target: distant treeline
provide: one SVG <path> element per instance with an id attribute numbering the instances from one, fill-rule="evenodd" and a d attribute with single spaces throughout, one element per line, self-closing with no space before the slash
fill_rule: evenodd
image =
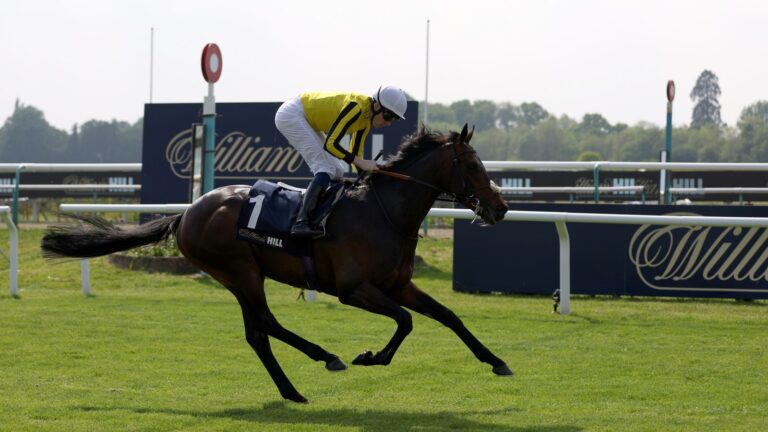
<path id="1" fill-rule="evenodd" d="M 437 130 L 458 130 L 464 122 L 477 126 L 477 132 L 472 142 L 483 160 L 564 160 L 659 161 L 659 153 L 665 146 L 665 128 L 649 123 L 641 123 L 631 126 L 621 123 L 611 124 L 602 115 L 595 113 L 584 115 L 579 121 L 566 116 L 555 117 L 535 102 L 514 105 L 507 103 L 499 104 L 489 101 L 468 101 L 464 100 L 447 105 L 429 104 L 428 121 L 430 128 Z M 672 160 L 682 162 L 768 162 L 768 101 L 759 101 L 745 108 L 736 125 L 732 127 L 716 122 L 700 122 L 697 126 L 677 127 L 672 130 Z"/>
<path id="2" fill-rule="evenodd" d="M 536 102 L 514 104 L 462 100 L 449 105 L 429 104 L 428 127 L 438 131 L 458 130 L 465 122 L 476 126 L 477 131 L 472 143 L 484 160 L 565 160 L 657 161 L 664 146 L 664 128 L 646 122 L 630 126 L 621 123 L 611 124 L 600 114 L 587 114 L 579 121 L 566 116 L 554 117 Z M 14 112 L 0 128 L 0 162 L 79 163 L 117 163 L 140 162 L 143 120 L 134 123 L 92 120 L 75 126 L 68 132 L 54 128 L 45 119 L 41 110 L 17 102 Z M 768 162 L 768 101 L 759 101 L 745 108 L 735 126 L 728 126 L 715 122 L 698 122 L 696 126 L 674 128 L 672 160 L 691 162 Z"/>
<path id="3" fill-rule="evenodd" d="M 141 162 L 143 119 L 133 124 L 116 120 L 108 121 L 91 120 L 79 125 L 74 125 L 69 133 L 51 126 L 45 119 L 42 111 L 32 106 L 24 106 L 18 100 L 12 115 L 8 118 L 0 129 L 0 162 L 6 163 L 19 162 L 52 163 L 120 163 Z"/>

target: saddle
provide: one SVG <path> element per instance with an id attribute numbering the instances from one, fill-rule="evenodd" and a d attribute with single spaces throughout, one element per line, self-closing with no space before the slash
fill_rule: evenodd
<path id="1" fill-rule="evenodd" d="M 280 182 L 276 183 L 258 179 L 249 192 L 249 197 L 242 205 L 238 221 L 236 238 L 263 246 L 281 250 L 302 259 L 309 289 L 318 291 L 318 284 L 311 245 L 313 239 L 291 237 L 290 231 L 297 217 L 304 190 Z M 343 182 L 332 182 L 324 192 L 310 218 L 310 224 L 322 229 L 324 233 L 327 220 L 336 204 L 344 197 L 347 190 L 352 187 L 352 183 L 345 181 Z"/>
<path id="2" fill-rule="evenodd" d="M 283 250 L 296 256 L 302 256 L 309 240 L 294 238 L 290 235 L 291 228 L 295 222 L 301 202 L 304 189 L 294 187 L 280 182 L 276 183 L 264 180 L 257 180 L 249 192 L 249 199 L 243 203 L 238 221 L 237 238 L 255 243 L 260 245 Z M 325 231 L 326 222 L 336 204 L 342 199 L 351 184 L 347 182 L 332 182 L 323 193 L 315 209 L 310 216 L 310 224 Z"/>

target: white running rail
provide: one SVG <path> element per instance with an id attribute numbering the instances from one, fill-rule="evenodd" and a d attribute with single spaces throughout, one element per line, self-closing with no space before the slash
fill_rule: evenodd
<path id="1" fill-rule="evenodd" d="M 639 224 L 672 225 L 761 227 L 768 228 L 768 218 L 731 217 L 647 215 L 583 213 L 520 211 L 507 211 L 504 221 L 554 222 L 556 226 L 559 239 L 559 286 L 561 298 L 561 313 L 570 314 L 570 241 L 566 223 Z M 190 204 L 138 205 L 76 204 L 61 204 L 60 211 L 64 213 L 71 212 L 139 211 L 147 213 L 174 213 L 183 212 Z M 477 217 L 471 210 L 461 209 L 433 208 L 429 211 L 428 216 L 461 219 L 473 219 Z"/>

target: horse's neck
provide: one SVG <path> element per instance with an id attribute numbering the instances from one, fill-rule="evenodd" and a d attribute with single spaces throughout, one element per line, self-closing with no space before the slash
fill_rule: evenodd
<path id="1" fill-rule="evenodd" d="M 401 234 L 410 235 L 418 232 L 419 227 L 437 198 L 438 194 L 437 190 L 412 182 L 388 178 L 381 176 L 374 186 L 382 202 L 383 210 L 387 212 L 389 218 Z M 407 175 L 434 185 L 436 181 L 433 170 L 421 169 L 410 169 Z"/>

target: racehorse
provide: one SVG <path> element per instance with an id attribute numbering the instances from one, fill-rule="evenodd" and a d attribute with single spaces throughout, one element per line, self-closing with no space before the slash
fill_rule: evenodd
<path id="1" fill-rule="evenodd" d="M 396 331 L 384 348 L 376 353 L 366 351 L 352 360 L 355 365 L 389 365 L 402 341 L 412 331 L 412 317 L 406 308 L 432 318 L 454 331 L 481 362 L 489 364 L 496 375 L 513 375 L 507 365 L 480 342 L 453 312 L 419 289 L 411 280 L 419 227 L 437 198 L 443 193 L 472 210 L 488 225 L 502 219 L 508 209 L 496 186 L 491 182 L 481 161 L 469 143 L 473 134 L 465 125 L 461 133 L 438 134 L 423 128 L 405 139 L 394 156 L 381 166 L 380 172 L 368 176 L 355 187 L 349 189 L 327 220 L 325 237 L 312 241 L 319 291 L 337 297 L 341 303 L 392 318 L 397 324 Z M 226 287 L 236 298 L 242 309 L 246 339 L 260 359 L 283 397 L 296 402 L 308 402 L 290 382 L 272 353 L 268 337 L 273 337 L 299 350 L 315 361 L 324 361 L 326 369 L 335 371 L 348 368 L 336 355 L 284 328 L 270 312 L 264 292 L 265 277 L 296 287 L 306 287 L 307 278 L 301 258 L 274 249 L 235 239 L 235 233 L 242 204 L 248 198 L 249 186 L 234 185 L 217 188 L 200 197 L 183 213 L 154 220 L 134 228 L 123 230 L 98 217 L 78 215 L 73 217 L 85 223 L 50 228 L 42 240 L 43 255 L 49 258 L 99 256 L 161 241 L 175 234 L 177 247 L 188 260 Z"/>

